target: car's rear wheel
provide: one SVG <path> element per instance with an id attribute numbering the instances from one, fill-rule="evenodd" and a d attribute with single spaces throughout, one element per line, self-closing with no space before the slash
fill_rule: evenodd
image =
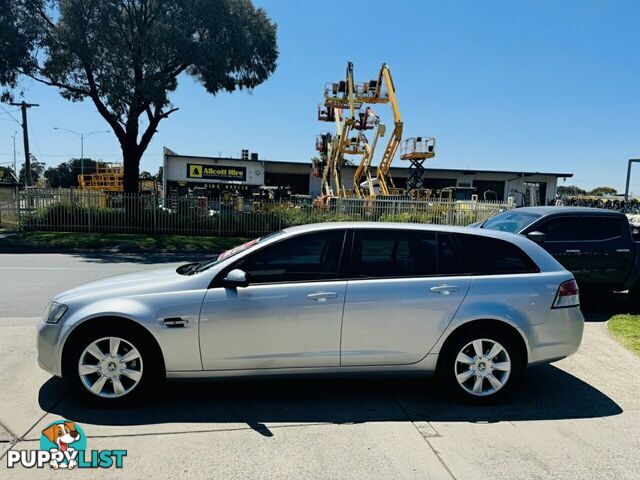
<path id="1" fill-rule="evenodd" d="M 156 357 L 147 340 L 134 329 L 120 328 L 98 328 L 74 340 L 74 344 L 70 346 L 71 350 L 67 356 L 66 375 L 72 386 L 86 401 L 102 406 L 118 406 L 138 401 L 161 379 L 162 370 Z"/>
<path id="2" fill-rule="evenodd" d="M 505 395 L 511 389 L 522 369 L 522 353 L 518 345 L 514 340 L 512 335 L 505 331 L 474 327 L 457 334 L 447 342 L 441 354 L 438 369 L 438 373 L 442 381 L 447 388 L 457 399 L 467 402 L 479 404 L 494 402 Z"/>

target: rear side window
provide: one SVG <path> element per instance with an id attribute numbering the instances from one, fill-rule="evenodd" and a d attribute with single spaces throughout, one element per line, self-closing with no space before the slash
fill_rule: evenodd
<path id="1" fill-rule="evenodd" d="M 506 274 L 521 273 L 532 273 L 540 271 L 533 261 L 517 246 L 504 240 L 473 235 L 459 234 L 440 234 L 439 269 L 441 274 L 461 274 L 466 273 L 476 275 Z"/>
<path id="2" fill-rule="evenodd" d="M 243 259 L 232 267 L 243 269 L 248 275 L 251 284 L 266 283 L 328 280 L 337 278 L 341 251 L 344 238 L 344 230 L 334 230 L 300 235 L 268 246 Z"/>
<path id="3" fill-rule="evenodd" d="M 612 217 L 599 217 L 595 216 L 591 217 L 587 216 L 582 218 L 582 236 L 584 240 L 599 241 L 623 237 L 625 224 L 622 218 Z"/>
<path id="4" fill-rule="evenodd" d="M 561 216 L 559 217 L 553 218 L 537 226 L 532 227 L 532 231 L 539 231 L 546 234 L 546 241 L 577 241 L 581 240 L 580 223 L 581 223 L 578 217 Z"/>
<path id="5" fill-rule="evenodd" d="M 356 232 L 356 236 L 353 254 L 353 274 L 357 277 L 376 278 L 435 275 L 437 271 L 437 250 L 435 233 L 406 230 L 361 230 Z"/>

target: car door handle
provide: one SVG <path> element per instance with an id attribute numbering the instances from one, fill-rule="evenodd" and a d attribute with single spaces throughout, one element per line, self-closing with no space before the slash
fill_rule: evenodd
<path id="1" fill-rule="evenodd" d="M 581 253 L 581 250 L 579 249 L 569 249 L 565 250 L 565 253 Z"/>
<path id="2" fill-rule="evenodd" d="M 443 295 L 448 295 L 453 292 L 459 291 L 459 287 L 454 285 L 448 285 L 444 284 L 446 285 L 440 285 L 429 288 L 431 292 Z"/>
<path id="3" fill-rule="evenodd" d="M 339 295 L 335 292 L 315 292 L 307 295 L 307 299 L 315 301 L 322 302 L 327 301 L 325 300 L 335 298 Z"/>

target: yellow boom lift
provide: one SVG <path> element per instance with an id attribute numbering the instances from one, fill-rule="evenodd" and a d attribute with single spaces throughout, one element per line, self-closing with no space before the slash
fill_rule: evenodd
<path id="1" fill-rule="evenodd" d="M 378 125 L 378 118 L 369 108 L 364 112 L 359 112 L 369 93 L 369 86 L 372 82 L 360 84 L 355 84 L 353 78 L 353 62 L 348 62 L 344 81 L 325 84 L 324 97 L 324 103 L 318 106 L 318 119 L 322 121 L 331 121 L 336 123 L 336 135 L 324 134 L 317 137 L 316 147 L 326 158 L 322 171 L 322 195 L 326 197 L 346 197 L 347 193 L 343 184 L 340 171 L 345 155 L 361 155 L 364 159 L 373 154 L 373 150 L 369 147 L 367 139 L 362 130 L 371 129 Z M 356 130 L 358 135 L 350 137 Z M 384 125 L 379 130 L 384 133 Z"/>
<path id="2" fill-rule="evenodd" d="M 376 171 L 376 175 L 381 195 L 396 195 L 401 193 L 396 187 L 390 174 L 391 165 L 394 157 L 402 140 L 403 125 L 397 101 L 395 86 L 391 74 L 389 66 L 385 62 L 381 67 L 377 81 L 369 82 L 368 89 L 362 99 L 368 103 L 390 103 L 394 121 L 394 126 Z M 422 177 L 424 173 L 423 161 L 435 155 L 435 138 L 419 137 L 409 139 L 405 142 L 401 158 L 412 162 L 412 171 L 418 169 L 415 175 L 420 175 L 420 184 L 418 188 L 422 188 Z M 411 180 L 408 184 L 410 190 L 412 186 Z"/>
<path id="3" fill-rule="evenodd" d="M 376 171 L 376 178 L 380 195 L 395 195 L 402 193 L 396 188 L 390 173 L 391 164 L 402 140 L 403 124 L 398 107 L 395 88 L 389 67 L 386 63 L 381 66 L 377 79 L 362 83 L 355 84 L 353 78 L 353 62 L 348 62 L 344 81 L 325 84 L 324 103 L 318 106 L 318 120 L 335 122 L 337 135 L 323 134 L 317 137 L 316 147 L 325 158 L 322 168 L 322 195 L 326 197 L 346 197 L 346 192 L 339 172 L 345 155 L 361 155 L 362 157 L 354 176 L 354 193 L 356 197 L 375 196 L 374 181 L 371 174 L 371 166 L 378 140 L 385 135 L 386 127 L 369 106 L 364 112 L 358 112 L 364 104 L 381 104 L 390 103 L 394 120 L 394 126 Z M 406 141 L 401 158 L 410 161 L 412 174 L 420 177 L 420 182 L 414 187 L 415 182 L 408 182 L 411 188 L 422 188 L 423 161 L 435 155 L 435 139 L 428 137 L 417 137 Z M 361 131 L 376 128 L 371 145 Z M 354 130 L 359 132 L 355 137 L 349 138 Z"/>
<path id="4" fill-rule="evenodd" d="M 336 135 L 324 134 L 317 139 L 316 146 L 319 151 L 324 154 L 326 160 L 322 170 L 322 196 L 327 197 L 345 197 L 346 194 L 341 176 L 341 167 L 348 145 L 353 143 L 349 137 L 351 130 L 355 125 L 355 111 L 361 107 L 361 103 L 356 104 L 354 93 L 353 70 L 353 63 L 348 61 L 345 80 L 335 83 L 329 83 L 325 85 L 324 97 L 324 104 L 318 107 L 318 120 L 334 122 L 336 127 Z M 342 113 L 344 109 L 349 109 L 350 117 L 343 118 Z"/>
<path id="5" fill-rule="evenodd" d="M 377 128 L 370 146 L 365 137 L 364 148 L 364 152 L 361 161 L 356 170 L 353 177 L 354 191 L 354 196 L 360 198 L 364 198 L 368 196 L 375 196 L 375 188 L 370 168 L 371 164 L 379 138 L 384 137 L 386 130 L 385 125 L 380 121 L 378 116 L 368 107 L 365 112 L 361 124 L 365 125 L 365 129 L 376 127 Z"/>

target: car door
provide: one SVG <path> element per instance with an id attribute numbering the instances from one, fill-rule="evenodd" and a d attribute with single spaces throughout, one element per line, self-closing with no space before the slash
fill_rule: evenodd
<path id="1" fill-rule="evenodd" d="M 221 272 L 223 278 L 230 269 L 243 269 L 250 283 L 247 287 L 229 288 L 215 285 L 207 291 L 202 306 L 200 321 L 200 346 L 204 370 L 289 368 L 338 366 L 340 329 L 346 286 L 346 282 L 339 273 L 345 230 L 328 230 L 289 237 L 268 245 L 246 256 Z"/>
<path id="2" fill-rule="evenodd" d="M 582 251 L 586 253 L 582 259 L 585 268 L 589 270 L 592 283 L 606 285 L 623 285 L 631 268 L 633 255 L 630 248 L 631 244 L 630 230 L 626 219 L 621 215 L 604 215 L 583 215 L 580 222 L 582 231 L 583 245 Z"/>
<path id="3" fill-rule="evenodd" d="M 583 240 L 579 215 L 557 215 L 543 219 L 527 228 L 524 233 L 525 235 L 531 232 L 543 232 L 546 236 L 546 240 L 540 244 L 545 249 L 568 270 L 573 273 L 579 283 L 592 283 L 592 275 L 585 259 L 590 253 Z"/>
<path id="4" fill-rule="evenodd" d="M 406 229 L 373 229 L 355 231 L 342 326 L 341 366 L 410 364 L 420 361 L 433 346 L 451 320 L 466 294 L 472 277 L 465 275 L 438 275 L 438 249 L 443 256 L 448 245 L 438 245 L 436 232 Z"/>

